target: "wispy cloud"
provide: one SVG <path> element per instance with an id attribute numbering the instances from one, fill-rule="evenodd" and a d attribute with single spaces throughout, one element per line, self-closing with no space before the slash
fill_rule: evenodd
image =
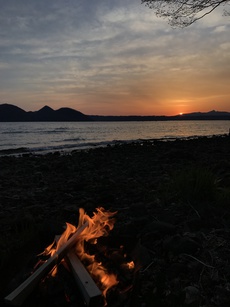
<path id="1" fill-rule="evenodd" d="M 19 1 L 1 1 L 0 26 L 0 100 L 4 99 L 28 109 L 36 108 L 44 103 L 59 107 L 65 105 L 79 109 L 83 112 L 95 114 L 99 111 L 105 114 L 119 112 L 124 115 L 130 112 L 137 114 L 173 112 L 177 109 L 175 101 L 186 100 L 192 109 L 192 101 L 214 92 L 218 95 L 227 95 L 227 89 L 226 84 L 229 80 L 229 40 L 228 35 L 230 25 L 217 12 L 205 20 L 186 29 L 171 29 L 165 20 L 156 18 L 152 11 L 140 4 L 140 1 L 92 1 L 52 0 L 48 1 L 23 0 Z M 212 90 L 215 81 L 216 91 Z M 219 82 L 223 86 L 216 86 Z"/>

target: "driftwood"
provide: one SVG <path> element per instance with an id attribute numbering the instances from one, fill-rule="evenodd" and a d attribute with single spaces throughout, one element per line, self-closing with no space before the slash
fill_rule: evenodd
<path id="1" fill-rule="evenodd" d="M 90 275 L 74 252 L 75 251 L 69 251 L 67 255 L 65 259 L 66 259 L 75 279 L 79 289 L 87 306 L 102 306 L 102 294 Z"/>
<path id="2" fill-rule="evenodd" d="M 12 292 L 7 296 L 5 298 L 5 302 L 14 306 L 20 306 L 25 300 L 39 282 L 44 277 L 52 270 L 55 265 L 57 265 L 75 243 L 78 237 L 85 228 L 88 227 L 88 222 L 84 224 L 79 228 L 77 230 L 67 242 L 61 246 L 61 248 L 51 257 L 42 265 L 28 278 Z"/>

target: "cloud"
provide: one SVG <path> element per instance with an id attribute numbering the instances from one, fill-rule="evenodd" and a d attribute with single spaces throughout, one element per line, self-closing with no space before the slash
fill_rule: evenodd
<path id="1" fill-rule="evenodd" d="M 31 99 L 46 103 L 50 102 L 82 107 L 82 111 L 97 107 L 105 112 L 116 109 L 119 101 L 128 108 L 132 105 L 139 108 L 139 114 L 142 106 L 144 110 L 162 105 L 166 101 L 170 102 L 170 95 L 177 95 L 179 102 L 183 91 L 183 96 L 190 100 L 195 86 L 201 88 L 198 83 L 209 84 L 212 89 L 212 82 L 217 82 L 229 77 L 228 69 L 229 65 L 229 25 L 217 14 L 211 18 L 212 22 L 204 21 L 185 29 L 171 29 L 165 20 L 156 18 L 152 10 L 147 8 L 138 1 L 113 1 L 57 0 L 41 1 L 29 0 L 19 1 L 3 1 L 0 13 L 0 90 L 12 100 L 11 102 L 29 104 Z M 12 91 L 16 95 L 13 99 Z"/>
<path id="2" fill-rule="evenodd" d="M 214 30 L 213 32 L 215 33 L 219 33 L 224 32 L 228 30 L 226 25 L 220 25 L 222 26 L 217 26 Z"/>

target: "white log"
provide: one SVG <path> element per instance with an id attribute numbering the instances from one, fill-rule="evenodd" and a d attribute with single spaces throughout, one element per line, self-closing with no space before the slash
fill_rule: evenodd
<path id="1" fill-rule="evenodd" d="M 42 265 L 30 276 L 12 292 L 7 296 L 5 298 L 5 302 L 8 304 L 15 306 L 21 306 L 22 304 L 33 290 L 40 281 L 43 278 L 52 270 L 54 266 L 58 264 L 68 251 L 74 244 L 76 241 L 78 237 L 85 228 L 88 227 L 88 222 L 84 224 L 79 228 L 77 230 L 65 244 L 51 257 Z"/>
<path id="2" fill-rule="evenodd" d="M 74 252 L 75 251 L 70 251 L 65 258 L 74 276 L 79 289 L 87 306 L 102 306 L 103 299 L 102 298 L 102 293 L 99 289 L 90 275 L 86 269 L 77 256 Z"/>

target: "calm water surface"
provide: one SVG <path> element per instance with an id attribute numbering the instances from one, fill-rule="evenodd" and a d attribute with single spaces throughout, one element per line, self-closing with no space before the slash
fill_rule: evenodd
<path id="1" fill-rule="evenodd" d="M 230 121 L 152 121 L 148 122 L 57 122 L 44 122 L 6 123 L 0 122 L 0 153 L 5 154 L 6 150 L 10 151 L 15 151 L 43 152 L 59 150 L 60 151 L 65 151 L 88 148 L 98 146 L 104 146 L 108 144 L 112 144 L 118 142 L 128 142 L 142 140 L 179 138 L 201 136 L 207 136 L 224 134 L 229 133 Z"/>

